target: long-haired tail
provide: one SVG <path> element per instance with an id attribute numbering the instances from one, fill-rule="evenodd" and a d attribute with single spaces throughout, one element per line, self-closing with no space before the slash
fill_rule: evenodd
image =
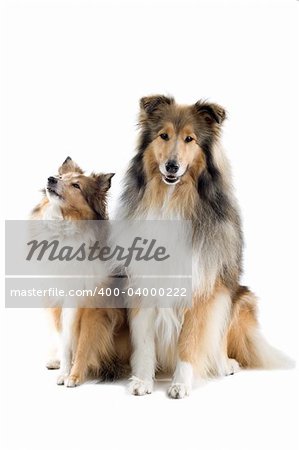
<path id="1" fill-rule="evenodd" d="M 289 369 L 295 366 L 294 361 L 277 349 L 271 346 L 262 335 L 259 329 L 257 317 L 257 300 L 254 294 L 246 287 L 240 286 L 238 291 L 233 301 L 233 318 L 228 333 L 228 356 L 237 360 L 242 367 L 249 368 L 274 369 Z"/>

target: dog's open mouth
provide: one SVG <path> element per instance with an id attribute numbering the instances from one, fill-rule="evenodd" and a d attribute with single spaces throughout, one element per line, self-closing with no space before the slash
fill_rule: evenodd
<path id="1" fill-rule="evenodd" d="M 170 185 L 174 185 L 178 183 L 180 181 L 180 177 L 177 177 L 173 175 L 164 175 L 163 173 L 162 177 L 163 181 L 167 184 Z"/>

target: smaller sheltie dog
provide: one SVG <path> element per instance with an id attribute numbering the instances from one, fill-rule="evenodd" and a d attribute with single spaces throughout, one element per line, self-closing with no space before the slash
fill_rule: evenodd
<path id="1" fill-rule="evenodd" d="M 56 384 L 74 387 L 82 383 L 89 374 L 104 379 L 114 379 L 120 376 L 126 368 L 130 357 L 129 335 L 125 309 L 115 308 L 84 308 L 84 301 L 80 303 L 81 308 L 63 308 L 63 300 L 61 307 L 49 308 L 50 316 L 56 331 L 59 335 L 60 347 L 60 358 L 57 354 L 57 349 L 52 349 L 47 365 L 47 369 L 61 369 Z M 72 222 L 67 229 L 68 235 L 66 239 L 72 240 L 78 234 L 79 220 L 107 220 L 107 192 L 111 185 L 111 179 L 114 173 L 84 175 L 83 171 L 69 156 L 58 170 L 59 176 L 49 176 L 44 198 L 32 211 L 31 219 L 42 220 L 60 220 Z M 95 264 L 102 264 L 98 260 Z"/>

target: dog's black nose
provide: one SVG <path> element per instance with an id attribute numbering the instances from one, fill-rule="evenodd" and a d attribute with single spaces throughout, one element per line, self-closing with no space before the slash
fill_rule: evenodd
<path id="1" fill-rule="evenodd" d="M 57 179 L 54 177 L 52 176 L 48 178 L 48 182 L 52 184 L 56 184 L 57 183 Z"/>
<path id="2" fill-rule="evenodd" d="M 179 166 L 177 162 L 174 160 L 169 160 L 165 165 L 166 170 L 168 173 L 175 174 L 179 170 Z"/>

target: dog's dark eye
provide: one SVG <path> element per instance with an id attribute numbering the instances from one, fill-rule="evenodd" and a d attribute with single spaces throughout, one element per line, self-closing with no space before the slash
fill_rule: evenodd
<path id="1" fill-rule="evenodd" d="M 160 137 L 164 140 L 168 140 L 169 138 L 168 134 L 167 133 L 164 133 L 160 134 Z"/>
<path id="2" fill-rule="evenodd" d="M 73 183 L 72 186 L 77 189 L 81 189 L 80 188 L 79 184 L 75 183 Z"/>
<path id="3" fill-rule="evenodd" d="M 194 140 L 191 136 L 187 136 L 185 139 L 185 143 L 188 143 Z"/>

